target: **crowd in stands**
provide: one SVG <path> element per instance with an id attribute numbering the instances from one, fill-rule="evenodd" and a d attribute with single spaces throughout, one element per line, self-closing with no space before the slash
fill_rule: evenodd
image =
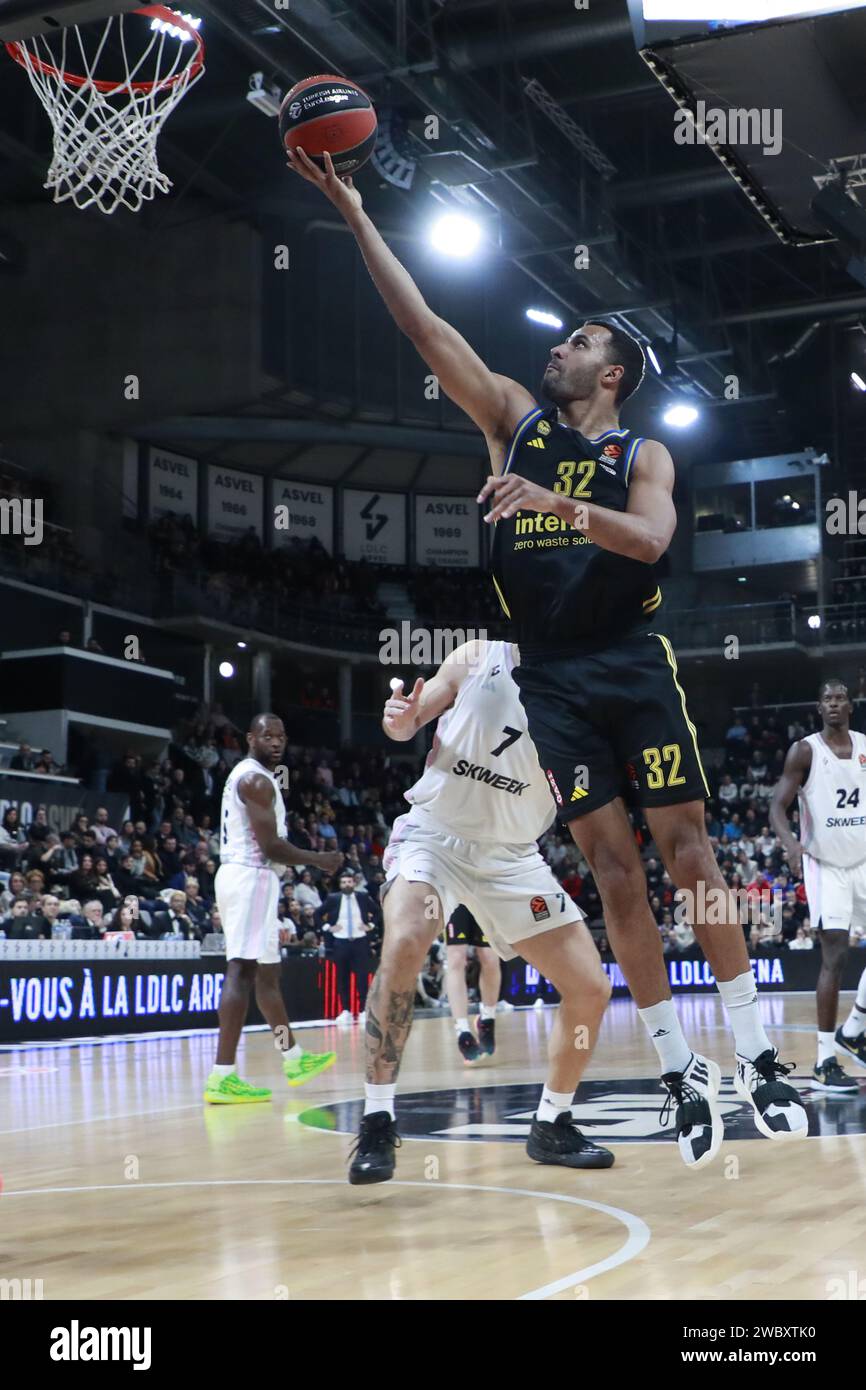
<path id="1" fill-rule="evenodd" d="M 68 935 L 97 939 L 106 931 L 129 930 L 153 939 L 171 935 L 201 941 L 220 927 L 213 885 L 219 862 L 218 822 L 222 788 L 232 766 L 245 752 L 245 738 L 216 704 L 179 731 L 166 759 L 146 761 L 130 752 L 112 769 L 107 786 L 129 815 L 116 825 L 105 806 L 78 818 L 61 835 L 53 832 L 41 807 L 28 825 L 20 825 L 17 809 L 6 810 L 0 829 L 0 868 L 9 878 L 0 896 L 0 929 L 9 937 Z M 325 926 L 321 907 L 347 869 L 354 875 L 356 891 L 367 893 L 376 907 L 374 942 L 382 924 L 379 903 L 389 826 L 404 809 L 403 792 L 420 770 L 412 763 L 393 764 L 386 751 L 347 748 L 338 753 L 294 747 L 285 752 L 288 838 L 302 850 L 340 849 L 345 856 L 343 870 L 334 876 L 302 865 L 287 871 L 280 894 L 281 942 L 286 949 L 321 949 Z M 732 715 L 719 765 L 706 768 L 712 792 L 705 811 L 708 833 L 725 882 L 736 891 L 744 934 L 752 952 L 813 948 L 815 942 L 803 886 L 791 876 L 785 852 L 769 824 L 768 805 L 791 742 L 812 730 L 770 712 Z M 667 955 L 695 949 L 694 929 L 638 813 L 633 821 L 647 876 L 648 900 Z M 590 870 L 565 829 L 555 825 L 542 839 L 542 849 L 563 887 L 585 913 L 601 953 L 608 949 L 600 898 Z M 24 743 L 12 764 L 25 768 L 37 755 Z M 329 694 L 310 688 L 309 699 L 325 699 Z M 858 932 L 852 944 L 866 944 Z"/>

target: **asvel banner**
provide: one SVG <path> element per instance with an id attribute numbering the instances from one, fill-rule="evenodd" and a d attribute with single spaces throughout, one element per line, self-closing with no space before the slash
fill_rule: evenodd
<path id="1" fill-rule="evenodd" d="M 262 540 L 264 481 L 262 476 L 211 464 L 208 470 L 207 487 L 207 532 L 217 540 L 233 540 L 253 530 L 258 539 Z"/>
<path id="2" fill-rule="evenodd" d="M 148 506 L 150 518 L 158 518 L 168 514 L 191 517 L 194 524 L 198 524 L 198 463 L 196 459 L 190 458 L 156 446 L 150 446 L 148 450 Z"/>
<path id="3" fill-rule="evenodd" d="M 327 486 L 276 477 L 271 482 L 271 506 L 267 522 L 270 545 L 277 546 L 297 540 L 317 540 L 329 554 L 333 554 L 334 506 L 334 489 Z"/>
<path id="4" fill-rule="evenodd" d="M 346 559 L 353 561 L 365 560 L 372 563 L 395 565 L 405 565 L 407 561 L 406 494 L 347 489 L 342 493 L 343 551 Z"/>
<path id="5" fill-rule="evenodd" d="M 473 497 L 418 495 L 415 499 L 415 559 L 417 564 L 475 568 L 479 566 L 479 508 Z"/>

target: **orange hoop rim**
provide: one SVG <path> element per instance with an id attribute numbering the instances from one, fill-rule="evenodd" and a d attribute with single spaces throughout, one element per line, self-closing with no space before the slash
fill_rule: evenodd
<path id="1" fill-rule="evenodd" d="M 91 86 L 105 95 L 120 90 L 132 90 L 137 92 L 170 89 L 186 79 L 193 80 L 204 67 L 204 42 L 199 32 L 180 14 L 161 4 L 143 5 L 128 12 L 157 19 L 185 31 L 195 42 L 196 46 L 191 63 L 180 71 L 160 81 L 113 82 L 103 79 L 94 79 L 65 71 L 27 51 L 24 41 L 7 42 L 5 46 L 12 58 L 25 68 L 30 64 L 41 73 L 58 78 L 65 86 L 76 88 Z"/>

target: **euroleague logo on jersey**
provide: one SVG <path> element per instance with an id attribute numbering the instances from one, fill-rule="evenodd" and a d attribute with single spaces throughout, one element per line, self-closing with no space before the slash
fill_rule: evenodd
<path id="1" fill-rule="evenodd" d="M 530 902 L 530 910 L 535 921 L 541 921 L 549 919 L 550 913 L 547 903 L 544 897 L 539 895 L 532 898 Z"/>
<path id="2" fill-rule="evenodd" d="M 605 446 L 602 452 L 602 456 L 609 458 L 614 461 L 620 458 L 623 452 L 622 446 L 612 443 Z"/>

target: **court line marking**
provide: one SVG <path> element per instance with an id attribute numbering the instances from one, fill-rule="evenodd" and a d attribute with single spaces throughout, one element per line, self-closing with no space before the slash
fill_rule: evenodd
<path id="1" fill-rule="evenodd" d="M 611 1254 L 596 1262 L 554 1281 L 516 1296 L 516 1301 L 539 1301 L 582 1284 L 631 1260 L 647 1246 L 651 1238 L 650 1228 L 641 1218 L 622 1209 L 580 1197 L 543 1191 L 467 1183 L 447 1183 L 393 1179 L 389 1186 L 420 1188 L 430 1191 L 443 1189 L 482 1192 L 555 1201 L 591 1209 L 612 1217 L 625 1226 L 628 1233 L 625 1242 Z M 226 1179 L 222 1180 L 186 1180 L 93 1185 L 89 1186 L 5 1190 L 0 1200 L 33 1195 L 61 1195 L 149 1189 L 246 1186 L 323 1185 L 346 1187 L 346 1179 Z"/>

